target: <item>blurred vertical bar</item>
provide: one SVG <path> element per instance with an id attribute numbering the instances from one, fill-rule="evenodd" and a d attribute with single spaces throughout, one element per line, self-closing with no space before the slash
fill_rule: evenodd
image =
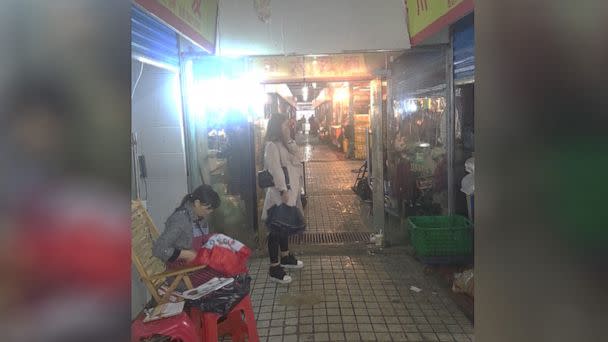
<path id="1" fill-rule="evenodd" d="M 476 173 L 475 198 L 475 341 L 598 341 L 606 339 L 604 330 L 608 317 L 608 274 L 607 270 L 608 252 L 607 170 L 608 166 L 606 63 L 608 59 L 607 26 L 608 3 L 604 1 L 494 1 L 475 2 L 476 75 L 475 90 Z"/>
<path id="2" fill-rule="evenodd" d="M 453 67 L 454 63 L 453 52 L 453 33 L 450 27 L 449 34 L 449 43 L 446 48 L 446 96 L 446 108 L 447 114 L 445 117 L 447 121 L 446 125 L 447 129 L 447 140 L 446 144 L 447 154 L 447 163 L 448 211 L 450 215 L 454 215 L 454 204 L 455 200 L 454 187 L 454 156 L 455 152 L 454 148 L 455 144 L 455 111 L 454 88 L 454 76 Z"/>
<path id="3" fill-rule="evenodd" d="M 0 340 L 12 341 L 124 341 L 129 339 L 130 247 L 129 211 L 130 185 L 130 2 L 121 0 L 55 0 L 4 0 L 0 5 L 0 167 L 0 271 L 3 275 L 0 284 Z"/>

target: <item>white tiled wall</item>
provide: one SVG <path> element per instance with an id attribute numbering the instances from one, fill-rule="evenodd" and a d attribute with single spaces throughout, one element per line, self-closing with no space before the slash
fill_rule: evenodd
<path id="1" fill-rule="evenodd" d="M 164 222 L 187 191 L 187 184 L 182 121 L 182 114 L 178 74 L 145 64 L 132 100 L 132 131 L 137 137 L 137 153 L 146 156 L 147 178 L 145 182 L 138 177 L 141 198 L 147 200 L 147 208 L 155 224 L 161 232 L 164 228 Z M 149 298 L 146 294 L 146 290 L 138 280 L 134 270 L 132 290 L 132 311 L 133 315 L 137 314 Z M 141 62 L 133 60 L 132 65 L 132 90 L 141 68 Z"/>

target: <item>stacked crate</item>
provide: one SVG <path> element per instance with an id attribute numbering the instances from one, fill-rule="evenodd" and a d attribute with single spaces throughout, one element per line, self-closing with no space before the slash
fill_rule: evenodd
<path id="1" fill-rule="evenodd" d="M 369 114 L 355 114 L 355 124 L 354 129 L 355 133 L 354 140 L 354 157 L 357 159 L 362 160 L 367 158 L 367 144 L 366 146 L 367 133 L 369 129 Z"/>

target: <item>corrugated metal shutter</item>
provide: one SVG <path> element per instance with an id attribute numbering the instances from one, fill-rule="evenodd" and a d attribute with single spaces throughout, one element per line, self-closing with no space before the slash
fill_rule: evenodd
<path id="1" fill-rule="evenodd" d="M 446 83 L 446 49 L 438 46 L 418 47 L 406 51 L 391 64 L 391 74 L 393 90 L 393 98 L 403 100 L 422 95 L 428 95 L 441 93 L 445 91 Z"/>
<path id="2" fill-rule="evenodd" d="M 131 31 L 132 39 L 131 41 L 132 55 L 145 57 L 154 61 L 169 65 L 175 67 L 179 67 L 178 34 L 170 28 L 149 14 L 144 10 L 135 5 L 132 5 L 131 18 Z"/>
<path id="3" fill-rule="evenodd" d="M 475 73 L 474 34 L 474 14 L 470 14 L 454 24 L 453 28 L 454 70 L 454 78 L 455 82 L 473 81 Z"/>

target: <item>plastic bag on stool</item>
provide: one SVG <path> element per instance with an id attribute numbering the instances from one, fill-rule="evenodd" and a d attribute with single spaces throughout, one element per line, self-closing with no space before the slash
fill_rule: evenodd
<path id="1" fill-rule="evenodd" d="M 229 313 L 242 299 L 250 293 L 250 289 L 251 277 L 246 274 L 235 276 L 233 282 L 197 300 L 187 300 L 186 305 L 190 307 L 197 307 L 204 312 L 213 312 L 223 317 Z"/>
<path id="2" fill-rule="evenodd" d="M 227 276 L 233 276 L 244 273 L 248 273 L 246 264 L 248 259 L 251 254 L 251 250 L 246 246 L 240 242 L 225 235 L 221 234 L 215 234 L 209 238 L 203 247 L 198 251 L 197 255 L 192 264 L 199 265 L 206 265 L 215 270 Z"/>

